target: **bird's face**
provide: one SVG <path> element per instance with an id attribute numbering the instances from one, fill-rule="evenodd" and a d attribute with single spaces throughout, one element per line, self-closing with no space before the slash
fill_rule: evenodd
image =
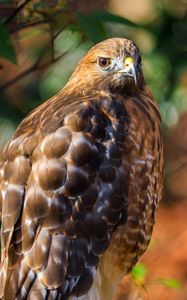
<path id="1" fill-rule="evenodd" d="M 93 89 L 94 87 L 98 90 L 108 90 L 120 92 L 128 93 L 128 91 L 136 90 L 142 87 L 144 83 L 143 73 L 142 72 L 141 59 L 138 48 L 132 41 L 126 39 L 120 38 L 112 38 L 104 41 L 98 44 L 91 49 L 81 61 L 78 67 L 72 77 L 74 80 L 77 76 L 81 84 L 82 90 L 84 87 L 86 92 L 89 89 Z"/>
<path id="2" fill-rule="evenodd" d="M 128 53 L 125 53 L 121 54 L 123 55 L 106 57 L 104 52 L 102 56 L 98 56 L 97 61 L 97 69 L 98 73 L 100 73 L 103 80 L 107 79 L 107 82 L 110 81 L 109 86 L 116 86 L 116 88 L 122 85 L 122 86 L 127 84 L 127 82 L 136 85 L 138 84 L 138 72 L 139 68 L 138 64 L 139 64 L 138 60 L 140 59 L 140 55 L 137 61 L 136 56 L 137 55 L 132 55 Z"/>

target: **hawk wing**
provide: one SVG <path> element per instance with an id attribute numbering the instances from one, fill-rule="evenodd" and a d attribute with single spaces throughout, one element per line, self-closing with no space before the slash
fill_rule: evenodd
<path id="1" fill-rule="evenodd" d="M 72 295 L 79 296 L 85 294 L 91 287 L 99 259 L 109 245 L 115 230 L 118 226 L 125 223 L 127 211 L 127 196 L 124 167 L 123 146 L 129 128 L 129 118 L 121 97 L 115 99 L 108 97 L 83 98 L 67 96 L 63 94 L 46 102 L 34 111 L 21 123 L 13 137 L 4 150 L 1 171 L 1 185 L 2 219 L 1 238 L 2 242 L 1 265 L 1 296 L 7 300 L 16 299 L 65 299 Z"/>

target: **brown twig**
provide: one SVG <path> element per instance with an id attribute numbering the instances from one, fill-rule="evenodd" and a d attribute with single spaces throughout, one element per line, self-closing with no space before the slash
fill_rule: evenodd
<path id="1" fill-rule="evenodd" d="M 12 34 L 20 30 L 21 30 L 31 27 L 37 26 L 42 24 L 46 24 L 50 22 L 50 20 L 48 19 L 43 19 L 45 20 L 40 20 L 35 22 L 27 23 L 23 23 L 16 25 L 18 26 L 8 30 L 9 33 Z"/>
<path id="2" fill-rule="evenodd" d="M 4 25 L 6 25 L 15 18 L 18 13 L 32 0 L 26 0 L 18 6 L 8 18 L 4 21 Z"/>
<path id="3" fill-rule="evenodd" d="M 51 64 L 55 63 L 65 55 L 66 55 L 68 51 L 65 52 L 52 60 L 51 61 L 40 66 L 39 65 L 40 61 L 39 60 L 30 67 L 11 80 L 6 82 L 6 83 L 1 86 L 0 87 L 0 93 L 5 91 L 8 88 L 30 74 L 35 71 L 43 69 L 50 66 Z"/>
<path id="4" fill-rule="evenodd" d="M 17 26 L 11 29 L 8 29 L 9 33 L 11 34 L 16 32 L 20 30 L 24 30 L 26 28 L 37 26 L 42 24 L 46 24 L 52 22 L 54 18 L 60 14 L 64 13 L 65 11 L 67 14 L 67 10 L 63 9 L 61 9 L 57 11 L 51 15 L 45 18 L 40 18 L 42 19 L 32 22 L 28 23 L 28 22 L 18 24 Z"/>
<path id="5" fill-rule="evenodd" d="M 49 48 L 49 44 L 47 44 L 42 50 L 39 57 L 38 58 L 33 64 L 32 66 L 31 66 L 27 69 L 14 78 L 6 82 L 2 85 L 0 87 L 0 93 L 5 91 L 8 88 L 33 72 L 39 70 L 49 67 L 51 64 L 55 63 L 64 56 L 70 51 L 69 49 L 55 58 L 53 56 L 52 59 L 50 61 L 41 65 L 40 64 L 44 55 L 48 49 Z M 57 38 L 59 34 L 63 31 L 67 24 L 66 24 L 57 32 L 53 35 L 53 37 L 52 42 L 50 39 L 50 44 Z M 76 48 L 80 45 L 81 41 L 75 46 L 77 47 L 72 47 L 71 51 L 75 48 Z"/>

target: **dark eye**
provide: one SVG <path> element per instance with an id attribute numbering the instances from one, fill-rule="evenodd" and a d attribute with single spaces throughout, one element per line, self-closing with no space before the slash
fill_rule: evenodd
<path id="1" fill-rule="evenodd" d="M 142 60 L 140 55 L 138 58 L 138 63 L 140 64 Z"/>
<path id="2" fill-rule="evenodd" d="M 99 66 L 103 68 L 104 68 L 108 67 L 111 63 L 111 59 L 109 58 L 99 57 L 98 62 Z"/>

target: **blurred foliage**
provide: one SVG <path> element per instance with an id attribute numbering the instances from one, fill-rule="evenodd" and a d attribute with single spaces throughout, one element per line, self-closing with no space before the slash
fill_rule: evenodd
<path id="1" fill-rule="evenodd" d="M 172 5 L 170 1 L 153 1 L 155 15 L 147 22 L 142 21 L 138 24 L 122 16 L 117 15 L 108 9 L 110 1 L 101 1 L 49 0 L 42 1 L 36 0 L 14 1 L 6 1 L 0 0 L 0 55 L 8 60 L 0 59 L 0 103 L 1 107 L 0 114 L 0 127 L 4 121 L 13 129 L 31 109 L 56 93 L 64 86 L 79 60 L 92 45 L 106 38 L 119 36 L 133 39 L 140 47 L 143 58 L 144 71 L 147 83 L 151 87 L 156 98 L 160 103 L 165 126 L 171 126 L 177 122 L 179 113 L 187 108 L 187 12 L 176 9 L 181 0 Z M 16 63 L 16 52 L 18 65 L 13 67 L 12 63 Z M 7 129 L 8 137 L 11 130 Z"/>
<path id="2" fill-rule="evenodd" d="M 159 278 L 155 280 L 155 283 L 161 284 L 165 286 L 166 287 L 174 289 L 177 289 L 181 288 L 181 284 L 178 280 L 169 278 Z"/>
<path id="3" fill-rule="evenodd" d="M 13 45 L 10 37 L 6 29 L 6 28 L 0 20 L 0 42 L 1 40 L 0 49 L 0 56 L 1 56 L 11 61 L 11 62 L 16 64 L 17 62 L 16 56 L 16 52 Z"/>
<path id="4" fill-rule="evenodd" d="M 134 279 L 135 284 L 142 287 L 145 291 L 149 284 L 156 284 L 154 285 L 160 284 L 167 288 L 173 289 L 177 289 L 181 288 L 181 283 L 179 280 L 172 278 L 157 278 L 153 280 L 151 280 L 147 279 L 149 272 L 149 270 L 144 263 L 139 263 L 132 269 L 131 274 L 133 281 Z"/>
<path id="5" fill-rule="evenodd" d="M 143 264 L 139 264 L 141 263 L 138 264 L 132 269 L 131 274 L 134 281 L 139 285 L 143 285 L 145 281 L 145 278 L 148 272 L 148 271 L 147 267 Z"/>

